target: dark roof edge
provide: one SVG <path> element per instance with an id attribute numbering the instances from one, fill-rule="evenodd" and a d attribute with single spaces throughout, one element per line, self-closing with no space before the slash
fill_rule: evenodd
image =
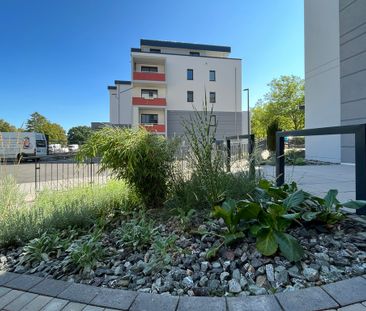
<path id="1" fill-rule="evenodd" d="M 140 46 L 143 45 L 158 47 L 162 47 L 181 48 L 185 49 L 204 50 L 222 52 L 226 52 L 230 53 L 231 51 L 231 47 L 227 46 L 210 45 L 204 44 L 186 43 L 182 42 L 166 41 L 155 40 L 141 39 L 140 42 Z"/>
<path id="2" fill-rule="evenodd" d="M 117 84 L 130 85 L 131 85 L 131 81 L 121 80 L 116 80 L 114 81 L 116 85 Z"/>
<path id="3" fill-rule="evenodd" d="M 115 90 L 118 88 L 115 86 L 108 86 L 108 90 Z"/>

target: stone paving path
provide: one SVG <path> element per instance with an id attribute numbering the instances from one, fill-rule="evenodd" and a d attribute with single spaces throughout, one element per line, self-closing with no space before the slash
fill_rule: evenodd
<path id="1" fill-rule="evenodd" d="M 13 311 L 25 310 L 30 311 L 62 311 L 110 311 L 114 310 L 135 311 L 246 311 L 298 311 L 327 310 L 350 311 L 366 311 L 366 275 L 325 285 L 321 287 L 313 287 L 291 292 L 279 293 L 274 295 L 231 297 L 178 297 L 164 294 L 160 295 L 97 287 L 32 276 L 0 271 L 0 310 Z"/>

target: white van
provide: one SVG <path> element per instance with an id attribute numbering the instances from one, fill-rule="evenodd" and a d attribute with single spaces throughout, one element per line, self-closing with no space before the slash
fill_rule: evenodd
<path id="1" fill-rule="evenodd" d="M 38 157 L 47 155 L 47 142 L 46 137 L 43 133 L 27 132 L 0 132 L 0 159 L 15 159 L 20 160 L 32 156 Z"/>

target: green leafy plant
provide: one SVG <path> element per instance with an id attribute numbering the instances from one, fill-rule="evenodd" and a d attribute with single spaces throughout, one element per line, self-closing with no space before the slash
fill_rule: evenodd
<path id="1" fill-rule="evenodd" d="M 106 256 L 106 252 L 102 244 L 101 239 L 102 235 L 101 231 L 97 230 L 89 235 L 86 235 L 77 240 L 72 243 L 66 251 L 68 255 L 65 259 L 66 265 L 71 265 L 83 271 L 87 271 L 94 268 L 98 262 L 103 260 Z"/>
<path id="2" fill-rule="evenodd" d="M 196 213 L 196 210 L 191 208 L 187 210 L 183 208 L 177 208 L 173 209 L 173 211 L 175 213 L 175 217 L 180 223 L 184 230 L 188 228 L 188 227 L 191 223 L 193 217 Z"/>
<path id="3" fill-rule="evenodd" d="M 118 245 L 122 245 L 136 249 L 148 248 L 151 244 L 155 237 L 157 233 L 157 229 L 154 225 L 154 222 L 142 214 L 142 215 L 134 217 L 127 221 L 122 224 L 120 228 L 116 229 L 114 232 L 118 239 Z"/>
<path id="4" fill-rule="evenodd" d="M 153 253 L 152 257 L 150 259 L 148 264 L 151 268 L 151 269 L 156 271 L 165 267 L 171 263 L 172 257 L 171 253 L 178 249 L 175 243 L 178 238 L 179 237 L 174 234 L 167 237 L 161 237 L 160 235 L 156 236 L 152 245 Z"/>
<path id="5" fill-rule="evenodd" d="M 87 158 L 101 156 L 101 170 L 111 170 L 114 175 L 119 179 L 125 179 L 130 185 L 134 187 L 145 206 L 153 208 L 161 207 L 166 199 L 170 174 L 176 143 L 161 136 L 153 134 L 142 128 L 136 129 L 105 128 L 94 133 L 85 145 L 81 149 L 78 156 L 79 160 Z"/>

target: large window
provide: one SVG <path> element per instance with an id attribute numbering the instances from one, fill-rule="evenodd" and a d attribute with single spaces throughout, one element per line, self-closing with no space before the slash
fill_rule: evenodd
<path id="1" fill-rule="evenodd" d="M 214 70 L 210 70 L 209 73 L 209 81 L 216 81 L 216 71 Z"/>
<path id="2" fill-rule="evenodd" d="M 146 99 L 150 99 L 157 98 L 158 96 L 158 90 L 148 89 L 141 89 L 141 97 Z"/>
<path id="3" fill-rule="evenodd" d="M 154 66 L 141 66 L 141 72 L 158 72 L 158 67 Z"/>
<path id="4" fill-rule="evenodd" d="M 193 56 L 200 56 L 200 52 L 190 51 L 190 55 Z"/>
<path id="5" fill-rule="evenodd" d="M 150 52 L 155 53 L 161 53 L 161 50 L 160 49 L 150 48 Z"/>
<path id="6" fill-rule="evenodd" d="M 194 100 L 194 96 L 193 91 L 187 91 L 187 102 L 193 102 Z"/>
<path id="7" fill-rule="evenodd" d="M 211 92 L 210 91 L 209 96 L 210 103 L 216 103 L 216 93 L 215 92 Z"/>
<path id="8" fill-rule="evenodd" d="M 141 124 L 157 124 L 158 122 L 158 114 L 141 114 Z"/>
<path id="9" fill-rule="evenodd" d="M 187 69 L 187 80 L 193 80 L 193 69 Z"/>

